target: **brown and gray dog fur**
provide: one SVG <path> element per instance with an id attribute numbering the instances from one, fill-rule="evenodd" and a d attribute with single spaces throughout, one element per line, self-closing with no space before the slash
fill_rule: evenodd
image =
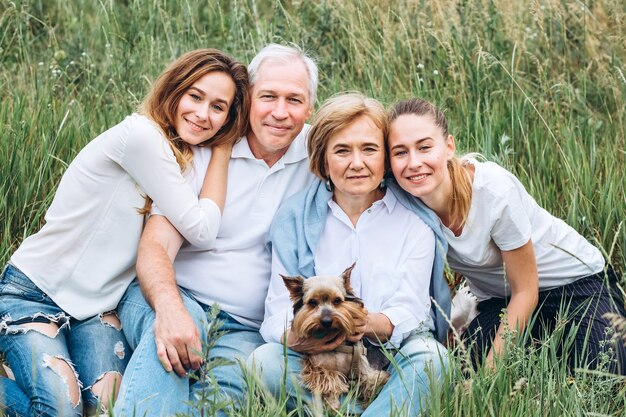
<path id="1" fill-rule="evenodd" d="M 281 276 L 290 294 L 294 310 L 292 329 L 299 338 L 321 338 L 333 333 L 340 337 L 354 334 L 356 328 L 353 317 L 366 317 L 367 312 L 361 299 L 356 297 L 350 284 L 350 277 L 354 264 L 338 276 L 316 276 L 305 279 L 299 276 L 293 277 Z M 312 392 L 315 401 L 337 411 L 340 404 L 339 397 L 348 392 L 352 384 L 356 385 L 359 400 L 365 405 L 369 403 L 389 378 L 389 373 L 383 370 L 375 370 L 369 364 L 362 344 L 360 340 L 356 345 L 345 342 L 354 349 L 340 347 L 336 350 L 313 355 L 304 355 L 301 379 L 306 388 Z"/>

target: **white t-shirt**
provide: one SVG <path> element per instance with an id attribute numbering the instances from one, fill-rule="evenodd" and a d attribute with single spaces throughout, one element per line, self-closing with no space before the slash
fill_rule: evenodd
<path id="1" fill-rule="evenodd" d="M 45 216 L 46 222 L 39 232 L 27 238 L 12 256 L 10 262 L 22 271 L 59 306 L 73 317 L 81 320 L 115 308 L 135 274 L 136 253 L 145 218 L 136 211 L 144 206 L 144 195 L 149 195 L 184 237 L 199 246 L 207 247 L 212 245 L 218 230 L 221 214 L 216 204 L 208 199 L 198 200 L 198 193 L 189 186 L 183 176 L 166 139 L 156 124 L 145 116 L 133 114 L 92 140 L 74 159 L 61 179 L 52 203 Z M 195 173 L 189 170 L 188 174 L 204 178 L 205 171 Z"/>
<path id="2" fill-rule="evenodd" d="M 389 342 L 397 346 L 415 329 L 432 330 L 434 326 L 430 313 L 431 304 L 429 289 L 434 258 L 435 238 L 431 229 L 416 215 L 399 203 L 393 193 L 387 192 L 383 199 L 376 202 L 360 216 L 355 228 L 344 211 L 333 200 L 329 200 L 329 212 L 314 257 L 316 275 L 339 275 L 354 262 L 357 262 L 351 274 L 351 286 L 370 312 L 380 312 L 387 316 L 395 328 Z M 262 335 L 267 342 L 278 342 L 293 318 L 293 309 L 288 292 L 280 275 L 289 275 L 275 252 L 272 257 L 272 270 L 270 286 L 265 304 L 265 316 L 261 329 Z"/>
<path id="3" fill-rule="evenodd" d="M 229 164 L 227 195 L 220 228 L 214 246 L 207 250 L 196 247 L 187 243 L 183 244 L 174 262 L 178 284 L 189 291 L 198 301 L 208 305 L 218 303 L 221 309 L 241 323 L 258 329 L 263 319 L 265 298 L 270 277 L 271 255 L 265 244 L 272 219 L 282 201 L 308 186 L 314 178 L 308 169 L 308 158 L 305 139 L 309 126 L 305 125 L 304 129 L 295 139 L 283 157 L 270 168 L 265 162 L 254 157 L 245 138 L 234 146 Z M 194 162 L 197 171 L 205 170 L 208 160 L 197 158 Z M 196 181 L 195 186 L 198 190 L 200 182 Z"/>
<path id="4" fill-rule="evenodd" d="M 443 227 L 449 246 L 447 258 L 450 267 L 467 278 L 471 291 L 480 301 L 494 297 L 502 298 L 511 294 L 507 284 L 501 252 L 516 249 L 532 240 L 539 276 L 539 290 L 545 290 L 565 285 L 603 270 L 604 259 L 599 250 L 563 221 L 553 216 L 538 205 L 515 176 L 495 163 L 471 161 L 475 168 L 474 180 L 472 186 L 472 199 L 467 221 L 460 236 L 456 237 L 448 228 Z"/>

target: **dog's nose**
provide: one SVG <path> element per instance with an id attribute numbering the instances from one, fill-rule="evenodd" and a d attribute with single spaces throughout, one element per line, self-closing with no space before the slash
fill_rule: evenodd
<path id="1" fill-rule="evenodd" d="M 330 317 L 322 317 L 320 321 L 321 325 L 325 328 L 327 328 L 331 327 L 332 323 L 332 318 Z"/>

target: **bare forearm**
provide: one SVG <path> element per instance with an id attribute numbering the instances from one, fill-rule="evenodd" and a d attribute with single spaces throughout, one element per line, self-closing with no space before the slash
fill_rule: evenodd
<path id="1" fill-rule="evenodd" d="M 525 328 L 531 315 L 537 304 L 537 296 L 532 293 L 522 294 L 513 295 L 507 307 L 506 321 L 501 323 L 494 338 L 492 346 L 487 358 L 487 364 L 493 365 L 494 355 L 501 356 L 505 348 L 504 334 L 508 331 L 515 331 L 522 332 Z"/>
<path id="2" fill-rule="evenodd" d="M 200 198 L 208 198 L 215 202 L 223 213 L 226 195 L 228 170 L 228 166 L 232 147 L 228 146 L 221 146 L 212 148 L 212 154 L 210 162 L 206 172 L 202 188 L 200 194 Z"/>
<path id="3" fill-rule="evenodd" d="M 386 315 L 382 313 L 369 313 L 368 316 L 368 321 L 364 336 L 372 340 L 380 340 L 381 342 L 385 342 L 390 339 L 393 333 L 394 326 Z"/>
<path id="4" fill-rule="evenodd" d="M 173 262 L 182 244 L 183 239 L 173 226 L 162 216 L 153 216 L 148 220 L 140 243 L 137 264 L 137 270 L 139 282 L 146 299 L 155 311 L 154 332 L 157 355 L 165 370 L 170 373 L 173 369 L 179 376 L 184 376 L 189 369 L 197 370 L 202 362 L 202 358 L 200 354 L 202 347 L 198 329 L 193 319 L 185 308 L 177 286 Z"/>
<path id="5" fill-rule="evenodd" d="M 138 279 L 143 294 L 150 306 L 157 312 L 170 307 L 178 307 L 183 304 L 178 291 L 173 265 L 165 249 L 157 243 L 153 242 L 142 242 L 138 256 L 137 269 Z"/>
<path id="6" fill-rule="evenodd" d="M 538 301 L 538 275 L 535 255 L 531 239 L 526 244 L 514 250 L 501 252 L 505 268 L 508 283 L 511 289 L 511 298 L 507 307 L 507 311 L 506 322 L 500 325 L 487 358 L 487 365 L 493 367 L 494 353 L 499 356 L 505 347 L 503 337 L 505 330 L 505 326 L 512 330 L 523 330 L 536 306 Z"/>
<path id="7" fill-rule="evenodd" d="M 183 242 L 183 238 L 164 216 L 151 216 L 146 225 L 140 242 L 136 267 L 139 283 L 146 300 L 157 313 L 161 308 L 174 307 L 182 306 L 182 301 L 179 295 L 173 262 Z"/>

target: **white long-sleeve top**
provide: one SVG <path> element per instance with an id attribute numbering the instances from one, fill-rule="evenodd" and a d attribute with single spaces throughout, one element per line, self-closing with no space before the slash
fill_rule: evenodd
<path id="1" fill-rule="evenodd" d="M 430 313 L 431 303 L 429 293 L 430 279 L 433 265 L 435 239 L 432 230 L 416 215 L 405 208 L 390 191 L 362 214 L 354 227 L 346 214 L 333 200 L 329 200 L 329 211 L 324 228 L 314 255 L 315 275 L 339 275 L 354 262 L 357 262 L 351 274 L 351 283 L 356 295 L 361 298 L 370 313 L 381 313 L 388 317 L 395 328 L 389 342 L 397 347 L 414 329 L 431 330 L 435 327 Z M 265 317 L 260 331 L 266 342 L 279 342 L 293 318 L 293 309 L 288 292 L 279 274 L 288 275 L 278 256 L 273 252 L 271 279 L 265 305 Z"/>
<path id="2" fill-rule="evenodd" d="M 155 123 L 145 116 L 134 114 L 95 138 L 73 160 L 61 180 L 52 203 L 45 216 L 46 222 L 39 232 L 27 238 L 13 255 L 10 262 L 24 273 L 58 305 L 70 315 L 81 320 L 115 308 L 135 274 L 136 255 L 144 219 L 137 211 L 144 206 L 144 195 L 150 196 L 161 211 L 187 240 L 198 247 L 209 248 L 213 243 L 220 225 L 221 214 L 217 205 L 210 199 L 198 199 L 198 195 L 186 181 L 163 133 Z M 204 178 L 205 172 L 187 171 L 185 175 L 199 175 Z M 208 152 L 205 148 L 194 147 L 194 153 Z"/>

